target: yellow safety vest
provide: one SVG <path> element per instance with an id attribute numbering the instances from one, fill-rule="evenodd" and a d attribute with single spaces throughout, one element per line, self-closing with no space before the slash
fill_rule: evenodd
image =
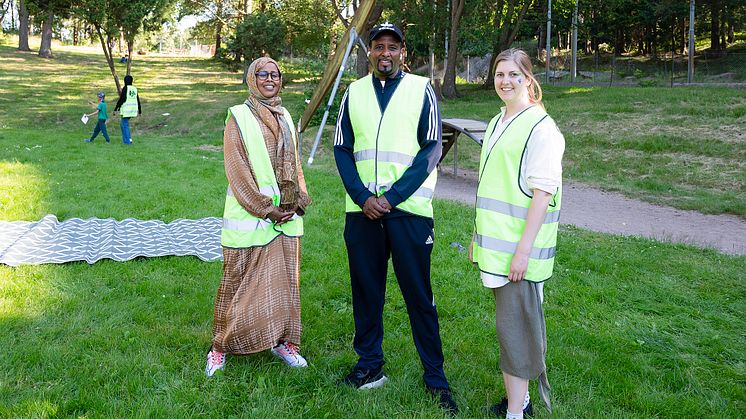
<path id="1" fill-rule="evenodd" d="M 526 220 L 532 197 L 529 191 L 522 190 L 520 183 L 521 162 L 531 133 L 535 126 L 548 116 L 540 106 L 533 106 L 523 111 L 511 121 L 492 147 L 488 147 L 488 141 L 503 113 L 492 119 L 487 128 L 481 154 L 476 209 L 476 233 L 473 245 L 473 259 L 481 271 L 507 277 L 510 271 L 510 263 L 526 226 Z M 560 212 L 562 190 L 561 185 L 553 197 L 542 225 L 534 242 L 529 258 L 525 279 L 529 281 L 540 282 L 552 277 Z"/>
<path id="2" fill-rule="evenodd" d="M 291 220 L 281 225 L 276 225 L 272 220 L 259 218 L 249 213 L 238 203 L 229 184 L 227 190 L 221 235 L 221 244 L 226 247 L 235 248 L 245 248 L 265 245 L 281 234 L 293 237 L 303 236 L 303 218 L 295 214 Z M 234 106 L 229 109 L 226 121 L 232 116 L 235 118 L 248 156 L 252 166 L 260 192 L 264 195 L 271 198 L 274 205 L 278 206 L 281 201 L 280 192 L 259 123 L 247 105 L 243 104 Z M 294 124 L 288 111 L 283 108 L 285 118 L 289 125 L 292 132 L 294 145 L 296 144 Z M 296 151 L 296 164 L 300 164 Z"/>
<path id="3" fill-rule="evenodd" d="M 355 137 L 353 150 L 356 167 L 362 181 L 371 192 L 377 196 L 381 196 L 398 180 L 411 165 L 420 148 L 417 136 L 419 120 L 425 97 L 425 90 L 430 79 L 406 73 L 401 79 L 383 114 L 381 112 L 370 75 L 351 83 L 348 89 L 348 106 L 350 119 Z M 400 210 L 429 218 L 433 218 L 432 200 L 437 179 L 437 170 L 433 170 L 420 187 L 407 199 L 395 207 Z M 346 212 L 360 212 L 361 208 L 347 195 L 346 200 Z"/>
<path id="4" fill-rule="evenodd" d="M 131 85 L 126 86 L 127 92 L 126 100 L 119 110 L 123 118 L 136 117 L 138 114 L 137 87 Z"/>

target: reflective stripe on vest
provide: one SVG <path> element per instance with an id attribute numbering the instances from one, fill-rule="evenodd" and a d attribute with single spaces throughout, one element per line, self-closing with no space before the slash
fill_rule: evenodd
<path id="1" fill-rule="evenodd" d="M 533 106 L 523 111 L 512 120 L 494 143 L 490 145 L 490 138 L 502 114 L 494 118 L 488 125 L 480 159 L 479 182 L 477 189 L 476 218 L 476 231 L 473 248 L 473 259 L 481 271 L 502 276 L 508 276 L 513 255 L 524 231 L 531 201 L 531 191 L 522 190 L 520 184 L 521 166 L 531 132 L 543 120 L 548 117 L 540 106 Z M 553 197 L 530 253 L 525 279 L 531 281 L 543 281 L 552 276 L 562 193 L 560 186 Z"/>
<path id="2" fill-rule="evenodd" d="M 519 243 L 506 241 L 495 238 L 476 234 L 476 243 L 481 247 L 486 249 L 508 253 L 512 256 L 515 252 Z M 556 247 L 542 248 L 533 247 L 530 253 L 530 258 L 537 259 L 549 259 L 554 257 L 556 252 Z"/>
<path id="3" fill-rule="evenodd" d="M 238 203 L 229 184 L 227 189 L 221 236 L 221 244 L 226 247 L 237 248 L 243 248 L 266 245 L 281 233 L 288 236 L 303 236 L 303 222 L 301 217 L 295 215 L 287 222 L 279 226 L 268 219 L 261 219 L 250 214 Z M 273 205 L 278 205 L 281 201 L 280 192 L 262 134 L 260 125 L 247 105 L 238 105 L 230 108 L 226 121 L 232 116 L 236 120 L 246 152 L 251 164 L 260 193 L 272 199 Z M 290 115 L 285 109 L 285 117 L 293 134 L 293 139 L 295 144 L 295 129 Z M 296 164 L 300 163 L 296 154 Z"/>
<path id="4" fill-rule="evenodd" d="M 127 94 L 126 99 L 124 103 L 120 109 L 121 116 L 125 118 L 136 117 L 138 114 L 137 87 L 131 85 L 126 86 L 127 90 Z"/>
<path id="5" fill-rule="evenodd" d="M 417 137 L 417 131 L 425 97 L 425 91 L 430 79 L 406 73 L 400 80 L 383 114 L 381 112 L 373 85 L 372 76 L 367 76 L 352 83 L 348 89 L 348 106 L 350 119 L 355 137 L 353 153 L 358 173 L 366 188 L 377 196 L 383 195 L 404 173 L 411 166 L 420 147 Z M 432 199 L 437 179 L 437 170 L 433 170 L 420 187 L 407 199 L 395 207 L 400 210 L 414 214 L 433 218 Z M 346 196 L 346 212 L 360 212 L 361 208 L 348 196 Z"/>
<path id="6" fill-rule="evenodd" d="M 375 182 L 369 182 L 366 186 L 367 189 L 377 196 L 381 195 L 391 188 L 391 184 L 380 184 L 376 185 Z M 423 197 L 430 199 L 432 199 L 434 195 L 434 190 L 424 186 L 422 186 L 413 192 L 412 196 Z"/>
<path id="7" fill-rule="evenodd" d="M 482 197 L 477 197 L 476 207 L 482 209 L 488 210 L 518 218 L 525 220 L 528 215 L 528 208 L 522 207 L 505 202 L 490 198 Z M 544 223 L 551 223 L 558 222 L 560 217 L 560 210 L 548 212 L 543 222 Z"/>

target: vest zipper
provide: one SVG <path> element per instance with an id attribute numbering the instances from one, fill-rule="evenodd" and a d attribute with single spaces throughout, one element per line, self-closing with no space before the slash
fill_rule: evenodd
<path id="1" fill-rule="evenodd" d="M 381 116 L 379 120 L 376 136 L 375 147 L 374 172 L 374 179 L 375 183 L 374 188 L 375 189 L 374 194 L 377 198 L 378 188 L 378 179 L 377 175 L 378 163 L 378 146 L 380 131 L 385 110 L 379 102 L 379 108 L 381 112 Z M 383 97 L 385 86 L 382 86 L 381 93 Z"/>
<path id="2" fill-rule="evenodd" d="M 378 180 L 377 176 L 378 160 L 378 146 L 380 130 L 382 123 L 383 117 L 383 113 L 382 113 L 378 123 L 378 127 L 376 135 L 376 144 L 375 153 L 374 168 L 375 190 L 374 195 L 378 198 L 377 192 L 378 194 Z"/>

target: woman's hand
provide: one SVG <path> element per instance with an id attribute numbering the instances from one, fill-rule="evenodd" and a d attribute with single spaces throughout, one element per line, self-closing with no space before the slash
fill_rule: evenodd
<path id="1" fill-rule="evenodd" d="M 512 257 L 508 279 L 513 282 L 518 282 L 524 279 L 528 264 L 529 254 L 517 250 Z"/>
<path id="2" fill-rule="evenodd" d="M 534 242 L 546 215 L 548 206 L 553 195 L 539 189 L 532 189 L 533 195 L 526 220 L 526 224 L 525 228 L 512 259 L 508 279 L 513 282 L 518 282 L 524 279 L 527 270 L 529 257 L 533 247 Z"/>
<path id="3" fill-rule="evenodd" d="M 290 211 L 291 212 L 285 211 L 278 207 L 276 207 L 266 216 L 277 225 L 280 225 L 290 220 L 296 212 Z"/>

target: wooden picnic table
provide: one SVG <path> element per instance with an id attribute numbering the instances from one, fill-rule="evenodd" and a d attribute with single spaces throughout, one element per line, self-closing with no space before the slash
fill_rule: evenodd
<path id="1" fill-rule="evenodd" d="M 457 174 L 458 158 L 458 145 L 457 140 L 460 134 L 464 134 L 481 146 L 488 123 L 482 121 L 469 119 L 451 118 L 442 119 L 442 131 L 443 147 L 442 154 L 440 161 L 441 163 L 452 147 L 454 148 L 454 161 L 453 166 L 454 170 L 454 174 Z"/>

